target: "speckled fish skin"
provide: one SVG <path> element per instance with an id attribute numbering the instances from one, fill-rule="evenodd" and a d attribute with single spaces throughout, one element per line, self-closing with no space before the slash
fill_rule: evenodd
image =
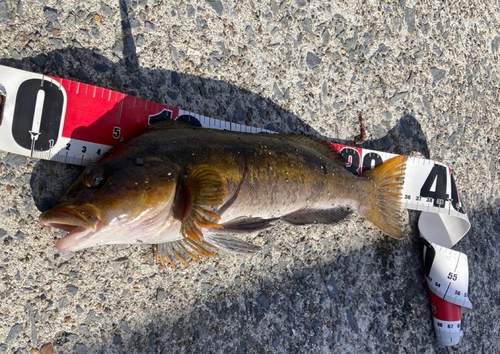
<path id="1" fill-rule="evenodd" d="M 364 175 L 358 177 L 345 170 L 331 144 L 307 136 L 239 133 L 192 127 L 184 124 L 169 122 L 150 127 L 145 133 L 114 148 L 95 164 L 87 168 L 68 190 L 53 209 L 42 214 L 40 219 L 43 224 L 65 229 L 70 233 L 58 241 L 57 246 L 61 251 L 73 251 L 98 245 L 143 243 L 160 244 L 182 240 L 187 243 L 179 245 L 185 253 L 194 250 L 194 254 L 211 255 L 210 246 L 246 253 L 237 245 L 220 242 L 206 235 L 223 233 L 227 230 L 238 232 L 250 232 L 271 226 L 269 221 L 281 218 L 293 224 L 304 224 L 317 222 L 336 223 L 346 216 L 344 207 L 349 207 L 366 217 L 391 237 L 402 238 L 399 220 L 399 193 L 404 175 L 404 157 L 385 163 Z"/>

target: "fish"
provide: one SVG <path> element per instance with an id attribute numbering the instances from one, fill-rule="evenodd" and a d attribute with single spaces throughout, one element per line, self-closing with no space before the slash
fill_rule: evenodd
<path id="1" fill-rule="evenodd" d="M 327 141 L 304 135 L 233 132 L 195 127 L 180 122 L 170 121 L 149 126 L 145 132 L 112 148 L 99 160 L 86 168 L 51 209 L 40 214 L 40 223 L 69 232 L 55 243 L 60 252 L 76 251 L 96 246 L 115 244 L 155 244 L 155 259 L 162 265 L 169 264 L 173 267 L 212 257 L 220 250 L 241 254 L 256 253 L 261 247 L 244 239 L 245 235 L 267 229 L 281 221 L 295 226 L 315 224 L 336 224 L 344 220 L 354 211 L 368 220 L 385 234 L 395 239 L 403 239 L 401 216 L 401 192 L 405 174 L 406 156 L 397 156 L 357 176 L 347 171 L 338 151 Z"/>

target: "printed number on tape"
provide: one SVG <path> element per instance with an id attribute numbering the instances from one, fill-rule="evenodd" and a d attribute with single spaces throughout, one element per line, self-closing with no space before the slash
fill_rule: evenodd
<path id="1" fill-rule="evenodd" d="M 424 261 L 427 285 L 432 292 L 441 298 L 451 303 L 470 309 L 473 307 L 468 295 L 468 284 L 469 280 L 468 267 L 468 260 L 467 255 L 457 251 L 443 247 L 433 243 L 429 243 L 424 250 Z"/>

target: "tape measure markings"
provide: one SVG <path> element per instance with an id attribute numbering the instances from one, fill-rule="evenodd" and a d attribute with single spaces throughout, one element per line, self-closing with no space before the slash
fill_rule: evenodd
<path id="1" fill-rule="evenodd" d="M 402 199 L 401 206 L 405 208 L 455 217 L 463 219 L 468 223 L 468 219 L 466 214 L 458 197 L 458 192 L 451 174 L 451 170 L 444 165 L 431 161 L 425 159 L 412 157 L 407 160 L 404 186 L 402 192 Z M 333 145 L 339 152 L 342 157 L 346 162 L 346 168 L 350 171 L 358 174 L 371 168 L 396 155 L 357 147 L 353 147 L 334 143 Z M 457 201 L 455 209 L 453 206 L 454 197 Z M 468 226 L 464 230 L 464 234 L 468 231 Z M 453 198 L 448 198 L 450 194 Z"/>
<path id="2" fill-rule="evenodd" d="M 458 344 L 463 334 L 461 327 L 461 320 L 462 308 L 461 306 L 447 301 L 439 297 L 428 288 L 428 293 L 431 305 L 431 309 L 436 336 L 439 343 L 446 346 L 450 346 Z"/>
<path id="3" fill-rule="evenodd" d="M 49 83 L 56 86 L 70 104 L 69 108 L 64 107 L 60 120 L 60 134 L 42 150 L 49 150 L 47 155 L 36 152 L 31 143 L 38 138 L 30 139 L 30 145 L 25 147 L 30 151 L 28 155 L 43 158 L 51 158 L 62 154 L 66 163 L 86 164 L 97 159 L 118 141 L 133 135 L 135 130 L 146 125 L 150 118 L 166 111 L 165 116 L 158 119 L 179 119 L 192 117 L 204 127 L 249 132 L 272 132 L 267 130 L 219 120 L 160 104 L 148 105 L 148 101 L 113 91 L 100 88 L 102 97 L 107 96 L 108 100 L 96 99 L 97 87 L 52 77 L 22 72 L 22 80 L 12 83 L 14 90 L 29 78 L 42 77 L 40 84 Z M 468 221 L 464 210 L 450 169 L 444 165 L 420 158 L 410 157 L 407 162 L 406 174 L 402 194 L 402 207 L 426 212 L 450 215 Z M 397 155 L 382 152 L 337 144 L 334 144 L 348 163 L 347 167 L 351 172 L 360 173 L 364 170 L 372 168 L 387 159 Z M 13 139 L 6 134 L 6 146 L 0 146 L 4 150 L 27 155 L 19 145 L 10 143 Z M 30 126 L 33 135 L 39 136 L 37 127 L 43 125 L 43 117 L 38 125 L 36 119 Z M 1 67 L 2 71 L 11 71 L 18 75 L 19 70 Z M 15 92 L 10 98 L 11 103 L 17 99 Z M 15 77 L 15 75 L 5 75 L 5 77 Z M 85 85 L 84 90 L 80 85 Z M 90 99 L 89 90 L 92 94 Z"/>
<path id="4" fill-rule="evenodd" d="M 434 243 L 430 242 L 424 252 L 435 252 L 435 256 L 432 257 L 430 268 L 426 277 L 427 285 L 432 292 L 441 298 L 451 303 L 470 309 L 472 306 L 468 294 L 468 282 L 469 278 L 468 271 L 468 260 L 467 255 L 454 250 L 443 247 Z"/>
<path id="5" fill-rule="evenodd" d="M 118 112 L 117 114 L 116 125 L 118 126 L 120 125 L 121 117 L 123 110 L 124 96 L 125 95 L 121 94 Z M 115 97 L 115 101 L 118 101 L 118 92 L 117 95 Z"/>

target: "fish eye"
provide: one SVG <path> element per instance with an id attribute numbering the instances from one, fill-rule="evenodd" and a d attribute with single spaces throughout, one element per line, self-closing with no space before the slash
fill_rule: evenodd
<path id="1" fill-rule="evenodd" d="M 101 186 L 105 181 L 105 173 L 103 169 L 101 168 L 97 168 L 90 170 L 87 174 L 85 178 L 85 186 L 89 188 L 97 188 Z"/>

